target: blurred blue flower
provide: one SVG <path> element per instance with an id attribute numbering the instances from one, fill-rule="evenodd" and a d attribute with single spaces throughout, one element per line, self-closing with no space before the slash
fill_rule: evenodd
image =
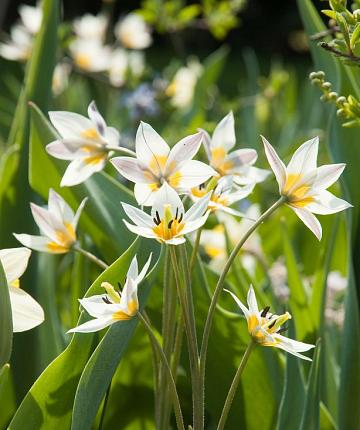
<path id="1" fill-rule="evenodd" d="M 126 107 L 129 110 L 131 118 L 135 120 L 141 119 L 144 116 L 148 116 L 153 117 L 157 115 L 159 111 L 159 106 L 156 100 L 156 92 L 154 88 L 148 83 L 143 83 L 135 90 L 131 92 L 126 93 L 122 101 L 122 105 Z"/>

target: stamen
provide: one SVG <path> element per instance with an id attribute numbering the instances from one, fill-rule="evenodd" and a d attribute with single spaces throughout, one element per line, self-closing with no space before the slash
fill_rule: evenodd
<path id="1" fill-rule="evenodd" d="M 156 218 L 159 224 L 161 223 L 161 221 L 158 211 L 156 211 Z"/>
<path id="2" fill-rule="evenodd" d="M 270 308 L 270 306 L 266 306 L 261 313 L 261 317 L 265 318 Z"/>
<path id="3" fill-rule="evenodd" d="M 284 332 L 288 330 L 288 327 L 284 327 L 280 328 L 277 332 L 279 334 Z"/>
<path id="4" fill-rule="evenodd" d="M 205 183 L 203 183 L 199 185 L 199 190 L 201 190 L 205 188 Z"/>
<path id="5" fill-rule="evenodd" d="M 183 218 L 183 213 L 181 213 L 178 221 L 179 223 L 180 224 Z"/>
<path id="6" fill-rule="evenodd" d="M 274 321 L 268 326 L 268 330 L 269 329 L 273 328 L 276 322 L 276 319 L 274 319 Z"/>
<path id="7" fill-rule="evenodd" d="M 157 225 L 161 224 L 160 223 L 156 218 L 153 218 L 154 223 Z"/>
<path id="8" fill-rule="evenodd" d="M 102 300 L 107 304 L 111 304 L 111 301 L 105 296 L 101 298 L 103 299 Z"/>
<path id="9" fill-rule="evenodd" d="M 173 219 L 177 220 L 178 214 L 178 208 L 176 208 L 175 218 Z"/>
<path id="10" fill-rule="evenodd" d="M 174 219 L 173 219 L 169 221 L 168 225 L 168 229 L 171 229 L 172 225 L 174 221 Z"/>

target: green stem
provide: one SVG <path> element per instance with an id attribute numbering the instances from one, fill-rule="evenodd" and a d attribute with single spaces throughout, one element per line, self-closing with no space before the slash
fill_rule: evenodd
<path id="1" fill-rule="evenodd" d="M 227 395 L 226 400 L 222 412 L 218 425 L 217 430 L 223 430 L 236 392 L 243 371 L 246 365 L 250 355 L 255 345 L 255 343 L 251 340 L 243 356 L 239 366 L 233 380 L 229 391 Z"/>
<path id="2" fill-rule="evenodd" d="M 105 262 L 94 255 L 88 251 L 85 250 L 78 245 L 74 245 L 72 249 L 80 253 L 85 256 L 96 264 L 103 269 L 107 269 L 109 267 Z"/>
<path id="3" fill-rule="evenodd" d="M 111 151 L 113 151 L 126 154 L 132 156 L 132 157 L 136 157 L 136 153 L 133 151 L 127 148 L 120 146 L 106 146 L 106 150 Z"/>
<path id="4" fill-rule="evenodd" d="M 156 337 L 150 324 L 139 311 L 138 316 L 149 336 L 152 340 L 153 344 L 156 345 L 157 350 L 162 363 L 165 367 L 167 371 L 169 380 L 169 386 L 172 397 L 177 426 L 178 430 L 185 430 L 181 408 L 175 382 L 168 362 L 163 350 Z"/>
<path id="5" fill-rule="evenodd" d="M 202 230 L 202 227 L 200 227 L 197 231 L 197 232 L 193 248 L 190 260 L 190 273 L 191 275 L 196 261 L 199 248 Z"/>
<path id="6" fill-rule="evenodd" d="M 232 251 L 226 263 L 217 283 L 211 302 L 208 313 L 205 325 L 200 354 L 200 373 L 203 386 L 205 381 L 205 377 L 206 357 L 210 333 L 217 303 L 221 292 L 222 292 L 226 276 L 230 269 L 233 263 L 235 258 L 244 244 L 254 231 L 275 211 L 288 199 L 284 196 L 281 196 L 270 208 L 266 210 L 252 226 L 247 231 Z"/>

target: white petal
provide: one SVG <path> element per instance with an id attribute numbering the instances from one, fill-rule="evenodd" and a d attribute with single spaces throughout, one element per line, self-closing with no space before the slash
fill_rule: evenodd
<path id="1" fill-rule="evenodd" d="M 88 197 L 85 197 L 82 201 L 79 206 L 71 223 L 72 226 L 74 230 L 75 231 L 77 227 L 81 214 L 83 210 L 88 199 Z"/>
<path id="2" fill-rule="evenodd" d="M 315 201 L 307 205 L 306 208 L 311 212 L 316 214 L 323 215 L 333 214 L 349 208 L 353 206 L 346 201 L 335 196 L 331 193 L 325 190 L 318 195 L 314 197 Z"/>
<path id="3" fill-rule="evenodd" d="M 83 142 L 79 140 L 78 141 L 74 141 L 73 145 L 66 145 L 62 140 L 58 140 L 50 143 L 45 148 L 48 153 L 52 156 L 58 159 L 67 160 L 72 160 L 85 157 L 85 153 L 82 149 Z M 76 148 L 73 147 L 76 145 Z"/>
<path id="4" fill-rule="evenodd" d="M 54 242 L 58 242 L 57 236 L 57 232 L 64 229 L 63 223 L 57 218 L 53 215 L 47 210 L 33 203 L 30 203 L 31 211 L 34 219 L 39 228 L 41 233 L 49 238 Z"/>
<path id="5" fill-rule="evenodd" d="M 164 183 L 156 194 L 153 206 L 151 210 L 151 216 L 153 219 L 158 211 L 161 220 L 164 218 L 164 210 L 165 206 L 169 206 L 174 216 L 177 208 L 179 215 L 184 212 L 184 207 L 182 202 L 177 193 L 173 188 L 169 186 L 167 182 Z"/>
<path id="6" fill-rule="evenodd" d="M 119 172 L 123 176 L 127 179 L 135 183 L 144 183 L 148 184 L 152 183 L 157 182 L 157 178 L 141 163 L 137 159 L 129 157 L 116 157 L 109 160 L 113 165 Z"/>
<path id="7" fill-rule="evenodd" d="M 122 203 L 122 206 L 127 216 L 137 225 L 141 227 L 147 227 L 151 228 L 155 225 L 154 224 L 152 217 L 145 212 L 137 208 L 126 203 Z"/>
<path id="8" fill-rule="evenodd" d="M 123 221 L 129 230 L 135 234 L 140 236 L 148 238 L 157 239 L 157 237 L 155 233 L 154 233 L 152 229 L 145 227 L 135 226 L 131 224 L 125 220 L 123 220 Z"/>
<path id="9" fill-rule="evenodd" d="M 191 221 L 187 221 L 182 231 L 181 230 L 181 235 L 184 235 L 189 233 L 198 229 L 204 225 L 209 215 L 209 212 L 206 213 L 206 214 L 199 218 L 195 220 Z"/>
<path id="10" fill-rule="evenodd" d="M 137 256 L 135 255 L 132 260 L 128 270 L 127 273 L 127 277 L 129 278 L 133 278 L 131 279 L 136 280 L 138 276 L 138 267 Z"/>
<path id="11" fill-rule="evenodd" d="M 158 190 L 154 188 L 154 184 L 149 184 L 135 183 L 134 190 L 134 195 L 136 200 L 139 205 L 144 206 L 152 206 L 154 202 L 155 197 Z"/>
<path id="12" fill-rule="evenodd" d="M 102 159 L 97 162 L 93 162 L 89 163 L 83 160 L 75 160 L 71 162 L 67 168 L 63 177 L 61 181 L 61 186 L 72 186 L 77 185 L 83 182 L 95 173 L 100 171 L 104 168 L 105 164 L 105 159 Z"/>
<path id="13" fill-rule="evenodd" d="M 58 220 L 62 220 L 63 223 L 71 223 L 74 217 L 74 213 L 70 206 L 66 202 L 61 196 L 52 189 L 49 190 L 48 206 L 49 212 L 55 216 Z"/>
<path id="14" fill-rule="evenodd" d="M 337 164 L 323 165 L 316 169 L 317 175 L 312 187 L 314 190 L 319 189 L 323 190 L 327 188 L 333 184 L 339 178 L 346 166 L 346 164 Z"/>
<path id="15" fill-rule="evenodd" d="M 316 137 L 307 141 L 299 147 L 293 155 L 286 169 L 288 173 L 293 174 L 301 174 L 303 175 L 315 169 L 316 169 L 318 151 L 319 139 L 320 138 Z"/>
<path id="16" fill-rule="evenodd" d="M 21 289 L 9 286 L 9 292 L 12 311 L 13 327 L 13 332 L 21 332 L 32 329 L 40 324 L 44 321 L 44 313 L 42 308 L 37 301 L 32 298 L 28 293 Z"/>
<path id="17" fill-rule="evenodd" d="M 105 138 L 107 142 L 110 146 L 119 146 L 120 142 L 120 134 L 118 130 L 116 128 L 112 127 L 106 127 L 105 134 Z"/>
<path id="18" fill-rule="evenodd" d="M 186 241 L 184 237 L 173 237 L 172 239 L 166 240 L 165 241 L 166 244 L 171 245 L 179 245 L 185 243 Z"/>
<path id="19" fill-rule="evenodd" d="M 0 250 L 0 260 L 3 267 L 8 284 L 10 284 L 20 278 L 25 271 L 26 270 L 31 253 L 31 250 L 23 247 L 15 248 L 4 249 Z"/>
<path id="20" fill-rule="evenodd" d="M 34 250 L 42 252 L 55 253 L 64 253 L 68 251 L 66 250 L 55 252 L 51 251 L 48 245 L 49 245 L 50 241 L 47 237 L 30 235 L 26 234 L 15 234 L 14 232 L 14 235 L 18 241 L 24 245 L 25 246 Z"/>
<path id="21" fill-rule="evenodd" d="M 291 208 L 307 227 L 314 233 L 318 240 L 321 240 L 322 234 L 322 230 L 321 225 L 315 216 L 308 210 L 304 208 L 298 208 L 291 206 L 290 205 Z"/>
<path id="22" fill-rule="evenodd" d="M 227 153 L 230 149 L 234 146 L 236 142 L 234 119 L 233 113 L 232 111 L 227 115 L 220 121 L 216 127 L 212 136 L 211 149 L 215 148 L 220 147 L 224 148 Z"/>
<path id="23" fill-rule="evenodd" d="M 286 178 L 286 169 L 284 163 L 281 161 L 272 145 L 262 136 L 261 136 L 264 146 L 266 156 L 271 168 L 275 175 L 277 181 L 279 185 L 279 189 L 281 190 L 285 184 Z"/>
<path id="24" fill-rule="evenodd" d="M 130 277 L 129 276 L 126 280 L 123 290 L 121 295 L 120 306 L 123 311 L 127 313 L 129 312 L 129 303 L 134 302 L 137 309 L 138 309 L 139 305 L 138 301 L 137 290 L 138 285 L 136 281 Z"/>
<path id="25" fill-rule="evenodd" d="M 142 162 L 152 170 L 155 175 L 159 175 L 163 171 L 162 167 L 163 165 L 160 157 L 167 157 L 169 153 L 170 149 L 166 143 L 158 133 L 147 123 L 141 122 L 137 131 L 136 138 L 136 152 L 138 160 Z"/>
<path id="26" fill-rule="evenodd" d="M 243 199 L 248 196 L 252 193 L 255 186 L 255 184 L 250 184 L 248 185 L 247 185 L 230 194 L 228 198 L 229 204 L 230 205 Z"/>
<path id="27" fill-rule="evenodd" d="M 103 137 L 105 136 L 106 126 L 107 128 L 106 123 L 104 119 L 97 109 L 96 103 L 93 101 L 89 104 L 88 109 L 88 115 L 91 120 L 94 124 L 99 134 Z"/>
<path id="28" fill-rule="evenodd" d="M 180 140 L 171 150 L 169 154 L 165 169 L 166 175 L 170 175 L 171 173 L 175 171 L 178 165 L 185 161 L 191 160 L 199 150 L 201 143 L 203 139 L 203 132 L 198 132 L 198 133 L 188 136 Z"/>
<path id="29" fill-rule="evenodd" d="M 198 131 L 201 131 L 203 134 L 203 142 L 206 153 L 209 161 L 211 160 L 211 152 L 210 148 L 211 142 L 211 138 L 208 132 L 203 129 L 199 128 Z"/>
<path id="30" fill-rule="evenodd" d="M 137 283 L 140 283 L 144 278 L 145 277 L 150 265 L 152 258 L 152 254 L 151 252 L 147 261 L 143 267 L 143 268 L 135 280 L 136 280 Z"/>
<path id="31" fill-rule="evenodd" d="M 315 345 L 313 345 L 301 342 L 295 341 L 297 340 L 290 339 L 278 334 L 274 334 L 273 336 L 274 338 L 277 342 L 274 346 L 287 352 L 297 357 L 310 361 L 313 361 L 308 357 L 298 353 L 300 352 L 304 352 L 309 350 L 315 347 Z"/>
<path id="32" fill-rule="evenodd" d="M 71 329 L 66 333 L 75 333 L 73 332 L 85 333 L 96 332 L 101 330 L 107 327 L 116 321 L 111 317 L 104 317 L 102 318 L 96 318 L 87 322 L 84 323 L 72 329 Z"/>
<path id="33" fill-rule="evenodd" d="M 79 299 L 79 301 L 82 306 L 92 317 L 97 318 L 108 316 L 110 316 L 119 309 L 119 304 L 109 304 L 104 302 L 102 298 L 106 296 L 106 294 L 102 295 L 95 295 L 87 298 Z"/>
<path id="34" fill-rule="evenodd" d="M 201 198 L 202 199 L 197 200 L 195 204 L 193 204 L 185 214 L 184 219 L 185 222 L 193 221 L 197 219 L 202 216 L 208 207 L 210 198 L 211 196 L 211 191 Z"/>
<path id="35" fill-rule="evenodd" d="M 254 164 L 256 161 L 258 156 L 256 150 L 248 148 L 241 148 L 243 149 L 236 150 L 232 152 L 226 157 L 225 162 L 230 162 L 232 166 L 230 170 L 233 170 L 239 167 L 250 165 Z"/>
<path id="36" fill-rule="evenodd" d="M 247 301 L 249 308 L 249 312 L 252 314 L 256 314 L 256 316 L 259 312 L 258 306 L 255 294 L 254 289 L 252 285 L 251 284 L 247 295 Z"/>
<path id="37" fill-rule="evenodd" d="M 94 126 L 91 120 L 79 114 L 71 112 L 61 111 L 50 111 L 49 114 L 50 120 L 53 125 L 56 129 L 62 138 L 67 139 L 77 139 L 77 140 L 81 137 L 81 133 L 85 130 L 93 128 Z"/>
<path id="38" fill-rule="evenodd" d="M 169 177 L 167 179 L 170 185 L 177 189 L 189 189 L 197 186 L 203 183 L 211 177 L 216 175 L 216 172 L 209 166 L 202 162 L 195 160 L 190 160 L 184 162 L 178 166 L 178 169 Z"/>
<path id="39" fill-rule="evenodd" d="M 251 316 L 249 309 L 242 303 L 234 293 L 226 289 L 223 290 L 227 292 L 233 297 L 236 303 L 242 311 L 244 315 L 246 318 L 247 319 Z"/>

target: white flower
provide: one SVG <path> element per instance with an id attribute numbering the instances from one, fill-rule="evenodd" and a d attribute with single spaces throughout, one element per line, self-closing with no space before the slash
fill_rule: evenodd
<path id="1" fill-rule="evenodd" d="M 179 141 L 171 150 L 167 144 L 155 130 L 148 124 L 141 122 L 136 135 L 136 154 L 137 158 L 125 157 L 117 157 L 110 160 L 116 169 L 126 178 L 135 183 L 134 191 L 137 202 L 141 205 L 149 206 L 153 204 L 154 196 L 164 181 L 179 192 L 183 192 L 204 182 L 208 179 L 215 173 L 212 168 L 201 162 L 192 159 L 198 151 L 202 140 L 203 134 L 200 132 L 186 137 Z"/>
<path id="2" fill-rule="evenodd" d="M 43 14 L 42 9 L 39 5 L 34 7 L 27 5 L 19 5 L 19 13 L 21 20 L 22 24 L 23 24 L 27 31 L 33 35 L 37 34 L 40 29 L 42 21 Z"/>
<path id="3" fill-rule="evenodd" d="M 6 59 L 14 61 L 25 61 L 29 59 L 31 55 L 33 44 L 33 36 L 28 32 L 24 26 L 19 25 L 15 25 L 11 30 L 11 39 L 6 43 L 0 43 L 0 56 Z"/>
<path id="4" fill-rule="evenodd" d="M 233 298 L 246 317 L 248 327 L 248 331 L 254 342 L 263 346 L 269 346 L 281 349 L 297 357 L 310 361 L 311 359 L 299 353 L 307 351 L 315 347 L 313 345 L 301 342 L 285 337 L 280 334 L 283 330 L 280 328 L 287 320 L 291 319 L 291 315 L 287 312 L 281 315 L 268 314 L 269 306 L 260 311 L 256 299 L 253 287 L 250 286 L 247 297 L 248 308 L 237 298 L 235 294 L 230 291 L 226 290 Z"/>
<path id="5" fill-rule="evenodd" d="M 123 47 L 131 49 L 144 49 L 150 46 L 152 42 L 152 40 L 149 29 L 145 22 L 141 16 L 135 13 L 131 13 L 117 23 L 115 27 L 115 35 Z"/>
<path id="6" fill-rule="evenodd" d="M 69 64 L 63 63 L 58 63 L 55 68 L 53 73 L 52 84 L 52 90 L 54 94 L 56 96 L 60 94 L 67 88 L 68 84 L 68 79 L 71 71 L 71 67 Z"/>
<path id="7" fill-rule="evenodd" d="M 71 43 L 69 49 L 74 62 L 77 67 L 87 72 L 93 73 L 102 72 L 106 71 L 109 67 L 111 59 L 111 51 L 110 47 L 104 45 L 95 40 L 89 39 L 82 39 L 78 38 Z"/>
<path id="8" fill-rule="evenodd" d="M 128 70 L 129 63 L 128 59 L 128 55 L 125 49 L 119 48 L 112 52 L 111 57 L 108 73 L 109 73 L 109 79 L 112 85 L 117 87 L 121 87 L 126 81 L 126 77 Z"/>
<path id="9" fill-rule="evenodd" d="M 185 67 L 181 67 L 176 73 L 173 79 L 169 85 L 166 90 L 166 95 L 171 97 L 171 103 L 174 107 L 179 108 L 184 108 L 190 105 L 193 99 L 196 84 L 199 78 L 202 73 L 203 69 L 201 65 L 198 61 L 192 61 Z"/>
<path id="10" fill-rule="evenodd" d="M 245 185 L 253 183 L 258 183 L 264 181 L 268 176 L 270 172 L 253 166 L 257 159 L 257 153 L 254 149 L 244 148 L 230 152 L 236 143 L 234 119 L 233 113 L 231 112 L 219 122 L 214 131 L 211 138 L 207 132 L 204 132 L 205 136 L 205 146 L 210 164 L 217 172 L 219 176 L 233 175 L 234 182 L 240 185 Z"/>
<path id="11" fill-rule="evenodd" d="M 175 190 L 173 189 L 165 182 L 156 195 L 153 206 L 151 210 L 151 216 L 145 212 L 138 209 L 125 203 L 121 203 L 125 212 L 135 225 L 128 223 L 125 219 L 124 222 L 129 230 L 136 234 L 144 237 L 156 239 L 160 242 L 172 245 L 177 245 L 185 242 L 184 235 L 193 231 L 203 226 L 208 216 L 207 208 L 209 200 L 210 194 L 205 196 L 197 202 L 185 213 L 183 204 Z"/>
<path id="12" fill-rule="evenodd" d="M 115 128 L 106 126 L 105 121 L 96 108 L 95 102 L 91 102 L 88 108 L 89 119 L 76 113 L 61 111 L 57 111 L 49 112 L 49 116 L 52 123 L 60 135 L 61 138 L 47 145 L 46 149 L 49 154 L 56 158 L 71 161 L 65 172 L 61 182 L 61 186 L 72 186 L 83 182 L 93 174 L 102 170 L 106 163 L 109 153 L 108 146 L 113 147 L 118 146 L 120 137 L 118 132 Z"/>
<path id="13" fill-rule="evenodd" d="M 96 295 L 79 300 L 81 304 L 84 308 L 94 319 L 84 323 L 68 331 L 68 333 L 77 332 L 85 333 L 98 331 L 116 322 L 128 320 L 135 316 L 139 309 L 138 295 L 137 294 L 138 286 L 145 276 L 148 270 L 151 260 L 152 255 L 150 254 L 149 258 L 140 273 L 138 273 L 138 265 L 136 255 L 133 259 L 130 265 L 122 292 L 116 291 L 112 285 L 107 282 L 103 282 L 101 286 L 106 290 L 107 294 Z"/>
<path id="14" fill-rule="evenodd" d="M 76 230 L 79 219 L 87 198 L 83 200 L 75 214 L 66 202 L 54 190 L 50 189 L 49 192 L 48 209 L 43 208 L 33 203 L 30 204 L 33 217 L 41 232 L 41 236 L 36 236 L 25 234 L 14 234 L 17 240 L 25 246 L 38 251 L 58 254 L 67 253 L 76 241 Z"/>
<path id="15" fill-rule="evenodd" d="M 8 284 L 12 313 L 13 332 L 22 332 L 33 328 L 44 322 L 44 313 L 42 307 L 26 292 L 19 288 L 19 279 L 25 271 L 32 251 L 26 248 L 20 247 L 0 250 L 0 260 L 3 267 Z"/>
<path id="16" fill-rule="evenodd" d="M 335 196 L 326 190 L 330 186 L 337 180 L 345 168 L 345 164 L 330 164 L 317 167 L 318 143 L 318 137 L 305 142 L 295 151 L 287 167 L 279 158 L 275 150 L 266 139 L 262 137 L 263 142 L 267 159 L 274 173 L 279 186 L 279 193 L 287 198 L 286 203 L 315 235 L 320 241 L 322 236 L 322 229 L 320 223 L 313 214 L 325 215 L 329 214 L 333 214 L 351 207 L 349 203 Z"/>
<path id="17" fill-rule="evenodd" d="M 209 203 L 209 210 L 213 212 L 220 210 L 235 216 L 245 217 L 244 214 L 230 207 L 232 205 L 248 196 L 253 190 L 255 184 L 249 184 L 241 188 L 238 188 L 233 192 L 233 176 L 227 176 L 220 179 L 217 184 L 211 195 Z M 191 197 L 195 202 L 209 191 L 202 183 L 200 186 L 191 189 Z"/>
<path id="18" fill-rule="evenodd" d="M 104 41 L 107 24 L 107 20 L 105 16 L 100 14 L 98 15 L 86 14 L 81 17 L 74 20 L 73 27 L 74 27 L 74 31 L 78 38 L 85 40 L 92 40 L 101 43 Z"/>

